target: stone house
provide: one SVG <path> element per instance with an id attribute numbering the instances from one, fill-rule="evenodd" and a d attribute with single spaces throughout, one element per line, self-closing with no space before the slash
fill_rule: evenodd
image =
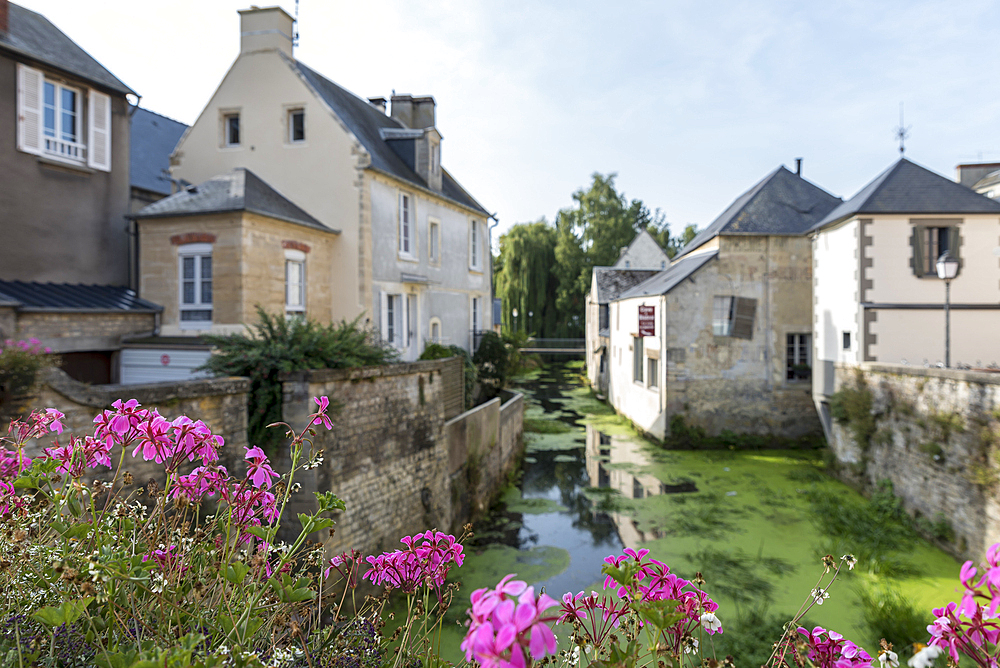
<path id="1" fill-rule="evenodd" d="M 37 338 L 60 355 L 65 370 L 76 379 L 91 383 L 108 383 L 117 379 L 117 358 L 122 336 L 153 331 L 158 306 L 136 298 L 134 278 L 135 256 L 126 225 L 129 197 L 129 97 L 136 94 L 43 16 L 6 0 L 0 0 L 0 126 L 6 130 L 0 134 L 0 223 L 4 232 L 0 251 L 0 338 Z"/>
<path id="2" fill-rule="evenodd" d="M 936 261 L 945 251 L 960 260 L 959 270 L 951 286 L 951 359 L 959 364 L 982 367 L 1000 362 L 996 333 L 1000 326 L 1000 203 L 901 157 L 851 198 L 830 212 L 810 230 L 813 251 L 815 371 L 812 391 L 824 425 L 829 426 L 828 400 L 834 389 L 835 365 L 871 362 L 936 367 L 945 357 L 944 287 L 936 272 Z"/>
<path id="3" fill-rule="evenodd" d="M 608 316 L 609 302 L 625 290 L 647 279 L 670 264 L 669 256 L 647 230 L 641 230 L 627 246 L 622 248 L 619 258 L 612 267 L 593 267 L 591 287 L 585 297 L 585 340 L 587 373 L 589 381 L 599 394 L 607 393 L 607 374 Z"/>
<path id="4" fill-rule="evenodd" d="M 620 269 L 655 269 L 664 270 L 672 261 L 666 252 L 647 230 L 641 230 L 629 245 L 621 249 L 620 256 L 612 267 Z"/>
<path id="5" fill-rule="evenodd" d="M 198 184 L 245 167 L 324 227 L 341 231 L 331 242 L 326 260 L 312 254 L 305 265 L 307 300 L 328 299 L 328 306 L 311 308 L 307 315 L 340 321 L 364 314 L 365 322 L 400 350 L 403 360 L 417 359 L 427 342 L 436 341 L 472 348 L 478 331 L 492 329 L 489 213 L 442 167 L 442 136 L 435 123 L 434 98 L 393 95 L 388 113 L 385 98 L 362 99 L 295 59 L 293 52 L 293 19 L 278 6 L 240 11 L 241 52 L 194 124 L 185 132 L 172 157 L 172 177 Z M 326 292 L 313 296 L 312 285 Z"/>
<path id="6" fill-rule="evenodd" d="M 956 168 L 956 181 L 962 185 L 969 187 L 976 192 L 992 199 L 1000 199 L 1000 163 L 993 162 L 991 163 L 969 163 L 959 164 Z"/>
<path id="7" fill-rule="evenodd" d="M 811 363 L 811 245 L 804 233 L 836 207 L 841 200 L 781 166 L 737 199 L 677 255 L 670 267 L 613 298 L 609 310 L 609 400 L 616 410 L 652 436 L 664 438 L 675 415 L 713 435 L 726 431 L 797 437 L 820 429 L 811 405 L 809 374 Z"/>
<path id="8" fill-rule="evenodd" d="M 615 299 L 622 293 L 657 274 L 661 269 L 627 269 L 612 267 L 593 267 L 591 286 L 585 298 L 586 318 L 586 330 L 585 339 L 587 374 L 591 386 L 600 394 L 606 394 L 608 390 L 608 363 L 610 338 L 609 321 L 610 302 Z"/>
<path id="9" fill-rule="evenodd" d="M 242 168 L 187 188 L 147 206 L 134 216 L 140 241 L 141 266 L 140 292 L 164 307 L 157 337 L 131 341 L 122 358 L 122 382 L 185 379 L 208 358 L 209 350 L 196 335 L 204 333 L 224 334 L 244 331 L 244 324 L 257 322 L 256 306 L 272 314 L 290 317 L 307 316 L 327 323 L 333 319 L 332 304 L 338 276 L 333 259 L 339 231 L 329 228 L 282 195 L 248 169 Z"/>

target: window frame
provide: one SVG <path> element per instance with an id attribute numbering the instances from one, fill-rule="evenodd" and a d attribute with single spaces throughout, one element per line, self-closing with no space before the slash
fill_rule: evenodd
<path id="1" fill-rule="evenodd" d="M 470 304 L 470 313 L 471 325 L 470 329 L 475 333 L 482 331 L 480 326 L 481 322 L 481 296 L 472 296 Z"/>
<path id="2" fill-rule="evenodd" d="M 178 329 L 210 329 L 214 321 L 214 268 L 212 260 L 213 252 L 212 244 L 206 243 L 185 244 L 178 248 Z M 186 259 L 194 259 L 193 267 L 194 271 L 191 281 L 194 283 L 193 292 L 194 301 L 188 303 L 185 299 L 185 282 L 184 265 Z M 184 320 L 184 312 L 202 313 L 207 312 L 209 316 L 207 320 Z M 203 275 L 205 257 L 209 260 L 209 271 L 210 275 L 206 281 Z M 209 291 L 209 301 L 204 301 L 204 285 L 207 281 Z"/>
<path id="3" fill-rule="evenodd" d="M 794 366 L 801 364 L 805 364 L 811 368 L 812 364 L 812 334 L 809 332 L 786 332 L 786 341 L 785 357 L 786 365 L 786 381 L 804 381 L 809 379 L 795 377 Z"/>
<path id="4" fill-rule="evenodd" d="M 44 139 L 54 139 L 58 141 L 83 145 L 79 140 L 82 136 L 82 104 L 84 96 L 81 89 L 60 82 L 45 78 L 43 82 L 42 115 L 42 131 Z M 75 95 L 76 105 L 74 113 L 74 140 L 67 140 L 62 138 L 62 121 L 63 109 L 61 103 L 63 90 L 71 92 Z M 55 125 L 52 136 L 47 135 L 45 112 L 47 108 L 44 95 L 45 87 L 52 85 L 55 91 L 54 119 Z"/>
<path id="5" fill-rule="evenodd" d="M 962 218 L 955 219 L 910 219 L 913 229 L 910 239 L 912 250 L 911 270 L 916 277 L 922 279 L 938 279 L 936 264 L 941 255 L 946 251 L 960 263 L 956 276 L 961 273 L 964 263 L 959 250 L 962 244 L 961 231 Z M 942 233 L 947 241 L 945 250 L 941 250 L 941 239 Z M 932 252 L 932 248 L 936 248 L 936 252 Z"/>
<path id="6" fill-rule="evenodd" d="M 481 242 L 479 232 L 479 221 L 476 219 L 470 219 L 469 232 L 469 269 L 472 271 L 482 272 L 482 268 L 481 263 L 482 261 L 480 249 Z"/>
<path id="7" fill-rule="evenodd" d="M 432 217 L 428 217 L 428 262 L 433 265 L 440 265 L 441 261 L 441 224 L 439 219 Z"/>
<path id="8" fill-rule="evenodd" d="M 434 317 L 429 318 L 428 329 L 428 338 L 431 343 L 441 344 L 442 340 L 442 324 L 440 318 Z M 437 333 L 435 337 L 435 327 L 437 329 Z"/>
<path id="9" fill-rule="evenodd" d="M 713 336 L 729 337 L 731 335 L 733 320 L 733 313 L 735 301 L 734 296 L 723 296 L 715 295 L 713 299 L 712 324 L 713 332 Z M 725 316 L 723 320 L 723 313 Z"/>
<path id="10" fill-rule="evenodd" d="M 299 317 L 305 317 L 307 302 L 306 256 L 303 251 L 288 249 L 285 252 L 285 272 L 284 291 L 285 297 L 284 301 L 286 318 Z M 297 284 L 293 284 L 290 279 L 290 267 L 297 264 L 299 268 L 299 280 Z M 300 304 L 296 305 L 291 303 L 290 298 L 293 285 L 297 285 Z"/>
<path id="11" fill-rule="evenodd" d="M 287 135 L 286 140 L 288 144 L 303 144 L 306 140 L 305 115 L 305 109 L 301 107 L 288 108 L 286 115 Z M 301 114 L 301 130 L 302 136 L 298 140 L 295 137 L 294 117 Z"/>
<path id="12" fill-rule="evenodd" d="M 220 112 L 222 119 L 222 148 L 238 148 L 242 147 L 242 139 L 241 114 L 240 110 L 221 110 Z M 236 122 L 236 126 L 237 142 L 231 142 L 230 125 L 230 120 L 235 118 Z"/>
<path id="13" fill-rule="evenodd" d="M 647 374 L 646 385 L 648 389 L 658 389 L 658 372 L 659 362 L 658 358 L 647 356 L 646 369 Z"/>
<path id="14" fill-rule="evenodd" d="M 644 371 L 643 337 L 637 336 L 633 336 L 633 344 L 632 348 L 633 356 L 633 383 L 644 384 Z"/>
<path id="15" fill-rule="evenodd" d="M 408 260 L 415 260 L 415 208 L 412 194 L 400 190 L 397 200 L 397 242 L 398 257 Z"/>

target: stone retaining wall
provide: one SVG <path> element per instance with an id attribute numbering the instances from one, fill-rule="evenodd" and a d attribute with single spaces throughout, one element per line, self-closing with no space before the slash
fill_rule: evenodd
<path id="1" fill-rule="evenodd" d="M 493 482 L 519 454 L 519 441 L 508 435 L 509 448 L 497 447 L 503 440 L 500 436 L 501 408 L 499 399 L 474 409 L 446 423 L 446 411 L 454 391 L 450 382 L 463 382 L 461 374 L 453 373 L 455 364 L 461 370 L 460 358 L 355 369 L 283 373 L 285 422 L 300 430 L 316 407 L 311 397 L 326 395 L 337 408 L 333 431 L 318 430 L 314 446 L 324 450 L 323 464 L 297 478 L 304 490 L 293 497 L 292 513 L 312 511 L 316 506 L 310 490 L 332 491 L 346 503 L 348 509 L 338 516 L 334 534 L 320 536 L 331 554 L 357 548 L 367 555 L 397 548 L 400 537 L 433 528 L 457 532 L 473 510 L 488 504 L 498 485 Z M 512 404 L 507 411 L 507 423 L 520 430 L 520 421 L 512 413 L 524 404 Z M 470 453 L 488 453 L 498 460 L 488 464 Z M 470 488 L 466 481 L 478 482 Z"/>
<path id="2" fill-rule="evenodd" d="M 869 488 L 884 478 L 892 481 L 895 492 L 910 513 L 933 522 L 945 518 L 954 531 L 954 540 L 945 546 L 957 555 L 979 560 L 988 546 L 1000 540 L 1000 521 L 998 449 L 1000 442 L 1000 373 L 977 372 L 873 363 L 859 365 L 839 365 L 835 370 L 836 389 L 855 386 L 859 378 L 871 394 L 874 428 L 867 443 L 857 443 L 849 423 L 832 420 L 830 444 L 845 477 Z"/>
<path id="3" fill-rule="evenodd" d="M 57 439 L 65 444 L 72 435 L 80 437 L 94 432 L 93 417 L 117 400 L 136 399 L 145 408 L 156 408 L 167 420 L 183 415 L 202 420 L 217 434 L 224 438 L 225 445 L 220 453 L 221 462 L 232 472 L 241 472 L 247 443 L 247 395 L 251 381 L 245 378 L 220 378 L 132 385 L 110 385 L 88 386 L 73 379 L 60 369 L 48 369 L 35 396 L 23 399 L 15 406 L 3 406 L 4 418 L 28 414 L 33 409 L 55 408 L 65 414 L 63 434 L 37 440 L 28 451 L 28 456 L 34 456 Z M 162 483 L 163 466 L 139 459 L 129 461 L 126 467 L 134 476 L 137 484 L 144 484 L 152 477 Z"/>

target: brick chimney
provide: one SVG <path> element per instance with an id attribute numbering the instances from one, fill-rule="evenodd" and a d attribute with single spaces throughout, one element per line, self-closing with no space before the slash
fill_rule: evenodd
<path id="1" fill-rule="evenodd" d="M 408 95 L 391 95 L 391 106 L 390 115 L 408 128 L 413 129 L 435 128 L 435 110 L 436 104 L 432 96 L 416 97 Z"/>
<path id="2" fill-rule="evenodd" d="M 241 25 L 241 54 L 269 50 L 279 50 L 292 58 L 293 52 L 294 19 L 281 8 L 276 6 L 262 8 L 252 5 L 250 9 L 239 10 Z"/>
<path id="3" fill-rule="evenodd" d="M 9 7 L 8 0 L 0 0 L 0 35 L 6 36 L 9 30 Z"/>

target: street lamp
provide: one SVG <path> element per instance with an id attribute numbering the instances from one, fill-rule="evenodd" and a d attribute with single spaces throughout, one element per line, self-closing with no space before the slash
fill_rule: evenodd
<path id="1" fill-rule="evenodd" d="M 945 281 L 945 303 L 944 307 L 945 319 L 945 368 L 950 368 L 950 282 L 956 276 L 959 266 L 959 261 L 951 256 L 949 251 L 945 251 L 939 258 L 936 264 L 937 274 L 939 278 Z"/>
<path id="2" fill-rule="evenodd" d="M 517 330 L 517 321 L 518 311 L 517 307 L 512 309 L 513 323 L 513 328 L 516 333 Z"/>

